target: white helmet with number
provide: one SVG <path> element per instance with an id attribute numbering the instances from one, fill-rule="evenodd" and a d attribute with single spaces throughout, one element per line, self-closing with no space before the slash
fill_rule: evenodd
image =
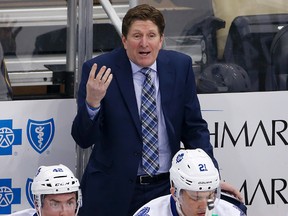
<path id="1" fill-rule="evenodd" d="M 31 186 L 32 193 L 34 196 L 36 207 L 40 212 L 39 208 L 41 208 L 42 204 L 41 195 L 52 194 L 60 194 L 76 192 L 77 200 L 77 213 L 82 204 L 82 198 L 79 181 L 77 179 L 69 168 L 61 164 L 58 165 L 48 166 L 40 166 L 34 178 L 33 182 Z"/>
<path id="2" fill-rule="evenodd" d="M 218 170 L 215 167 L 213 162 L 209 156 L 203 150 L 198 148 L 194 150 L 179 150 L 173 158 L 172 161 L 172 165 L 170 169 L 170 179 L 171 183 L 175 188 L 175 194 L 178 199 L 182 189 L 190 191 L 210 191 L 218 189 L 220 184 L 220 179 Z"/>

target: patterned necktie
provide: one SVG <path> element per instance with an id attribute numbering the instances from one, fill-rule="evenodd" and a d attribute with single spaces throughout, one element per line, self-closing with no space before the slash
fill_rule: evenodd
<path id="1" fill-rule="evenodd" d="M 143 84 L 141 99 L 141 115 L 142 129 L 143 147 L 142 160 L 143 168 L 146 173 L 150 175 L 154 175 L 159 168 L 159 161 L 158 138 L 158 132 L 157 123 L 158 123 L 156 106 L 155 89 L 150 76 L 151 69 L 147 68 L 142 68 L 141 71 L 146 77 L 146 78 Z"/>

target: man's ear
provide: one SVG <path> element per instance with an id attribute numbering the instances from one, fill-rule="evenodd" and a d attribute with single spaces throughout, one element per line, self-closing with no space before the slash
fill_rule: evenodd
<path id="1" fill-rule="evenodd" d="M 171 187 L 170 190 L 170 192 L 175 201 L 177 201 L 176 192 L 176 191 L 175 187 Z"/>

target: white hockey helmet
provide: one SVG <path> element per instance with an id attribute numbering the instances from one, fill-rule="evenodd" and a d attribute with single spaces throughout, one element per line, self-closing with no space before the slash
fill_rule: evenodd
<path id="1" fill-rule="evenodd" d="M 32 193 L 34 196 L 36 206 L 35 206 L 38 210 L 42 207 L 42 203 L 41 196 L 48 194 L 60 194 L 67 193 L 76 192 L 77 200 L 77 213 L 82 204 L 82 196 L 78 179 L 77 179 L 69 168 L 61 164 L 57 165 L 47 166 L 40 166 L 35 176 L 31 186 Z"/>
<path id="2" fill-rule="evenodd" d="M 175 155 L 172 160 L 172 165 L 170 169 L 170 177 L 171 185 L 173 185 L 175 189 L 175 194 L 178 199 L 180 196 L 180 192 L 182 189 L 190 191 L 194 191 L 198 192 L 203 191 L 212 191 L 218 189 L 220 184 L 220 179 L 218 170 L 215 167 L 210 157 L 201 149 L 198 148 L 194 150 L 179 150 Z"/>

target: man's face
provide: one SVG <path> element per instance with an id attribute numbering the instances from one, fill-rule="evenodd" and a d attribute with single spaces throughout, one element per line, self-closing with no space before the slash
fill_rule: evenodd
<path id="1" fill-rule="evenodd" d="M 58 194 L 46 195 L 43 202 L 42 207 L 42 216 L 75 216 L 75 211 L 77 206 L 76 195 L 75 193 L 67 193 L 65 194 Z"/>
<path id="2" fill-rule="evenodd" d="M 126 37 L 122 36 L 122 42 L 129 58 L 133 62 L 139 66 L 146 67 L 151 66 L 155 61 L 162 46 L 163 40 L 163 35 L 161 36 L 159 32 L 158 28 L 153 22 L 149 20 L 145 21 L 138 20 L 133 22 Z"/>
<path id="3" fill-rule="evenodd" d="M 205 216 L 206 209 L 207 205 L 207 200 L 211 199 L 214 200 L 215 200 L 215 193 L 214 191 L 200 192 L 195 192 L 183 190 L 182 194 L 180 195 L 179 202 L 181 209 L 185 216 Z"/>

